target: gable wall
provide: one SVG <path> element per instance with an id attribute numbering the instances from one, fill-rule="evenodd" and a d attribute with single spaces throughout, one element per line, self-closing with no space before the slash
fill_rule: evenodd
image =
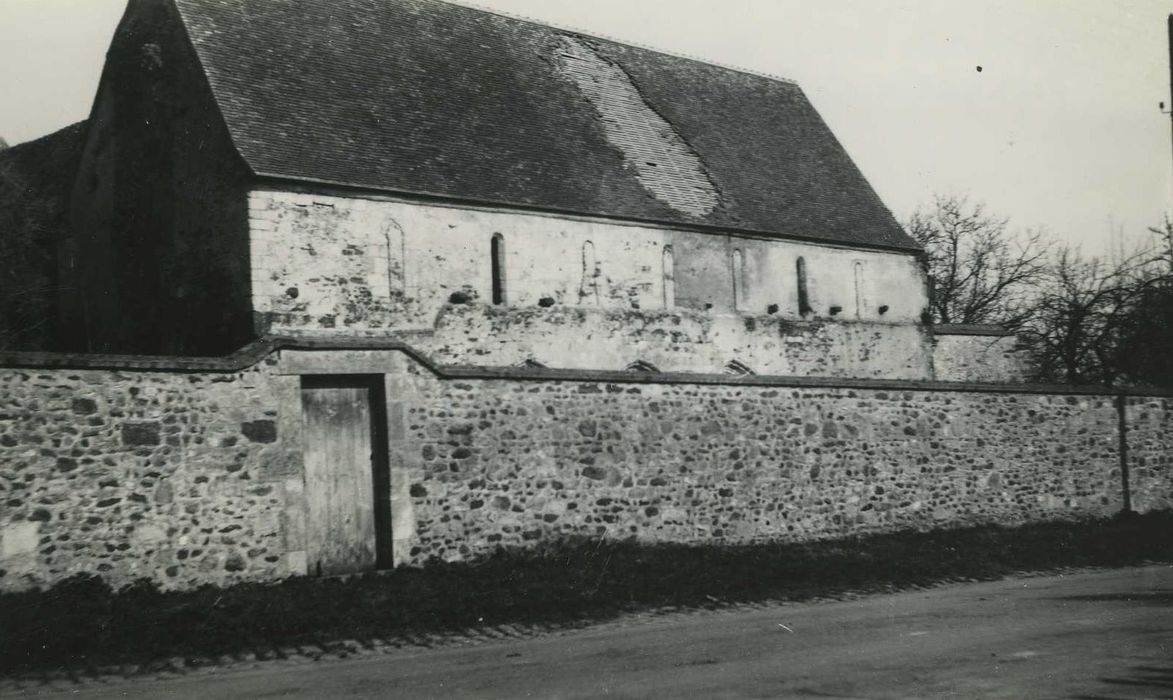
<path id="1" fill-rule="evenodd" d="M 553 367 L 617 369 L 640 357 L 667 371 L 718 371 L 733 358 L 762 373 L 928 378 L 931 360 L 918 322 L 926 301 L 923 278 L 914 256 L 775 240 L 764 240 L 553 216 L 257 189 L 250 196 L 254 307 L 267 321 L 261 332 L 310 335 L 412 333 L 414 341 L 445 360 L 476 364 L 510 364 L 531 358 Z M 500 233 L 505 244 L 505 305 L 492 305 L 491 238 Z M 811 316 L 799 316 L 795 267 L 799 255 L 806 259 Z M 674 305 L 666 306 L 664 249 L 672 249 Z M 740 250 L 744 262 L 741 300 L 734 302 L 733 250 Z M 858 320 L 856 314 L 855 263 L 863 269 Z"/>
<path id="2" fill-rule="evenodd" d="M 77 350 L 190 354 L 220 354 L 233 351 L 251 339 L 252 321 L 249 301 L 247 212 L 243 163 L 233 149 L 225 127 L 172 5 L 162 2 L 132 2 L 114 37 L 94 106 L 71 202 L 72 237 L 62 244 L 62 278 L 71 282 L 64 290 L 62 325 L 70 348 Z"/>

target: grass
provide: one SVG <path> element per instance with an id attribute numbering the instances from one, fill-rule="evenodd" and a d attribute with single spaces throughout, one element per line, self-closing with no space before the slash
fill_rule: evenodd
<path id="1" fill-rule="evenodd" d="M 95 577 L 76 576 L 47 590 L 0 595 L 0 675 L 22 674 L 53 668 L 81 668 L 144 663 L 171 657 L 197 658 L 346 639 L 363 641 L 406 634 L 439 633 L 496 624 L 568 624 L 605 619 L 629 611 L 669 606 L 706 607 L 724 603 L 804 599 L 850 591 L 877 591 L 965 579 L 993 579 L 1015 572 L 1091 566 L 1115 567 L 1154 561 L 1173 561 L 1173 512 L 1090 521 L 1044 523 L 1012 528 L 987 526 L 919 533 L 908 532 L 811 543 L 708 546 L 639 543 L 634 541 L 569 540 L 526 551 L 502 551 L 476 562 L 429 565 L 355 577 L 326 579 L 296 578 L 273 584 L 246 584 L 224 589 L 206 587 L 186 592 L 162 592 L 145 581 L 115 592 Z"/>

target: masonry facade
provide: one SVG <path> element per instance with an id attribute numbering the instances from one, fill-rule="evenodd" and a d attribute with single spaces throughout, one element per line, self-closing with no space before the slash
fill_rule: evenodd
<path id="1" fill-rule="evenodd" d="M 143 576 L 170 588 L 341 573 L 468 558 L 571 535 L 703 543 L 817 539 L 865 532 L 1094 516 L 1171 507 L 1170 406 L 1166 396 L 1121 396 L 1102 388 L 1022 387 L 1026 367 L 1013 338 L 994 328 L 932 326 L 923 319 L 927 298 L 919 247 L 902 231 L 796 84 L 433 0 L 310 0 L 242 5 L 211 0 L 133 0 L 113 42 L 79 157 L 66 230 L 58 241 L 62 353 L 0 355 L 0 590 L 49 585 L 75 573 L 95 573 L 121 585 Z"/>
<path id="2" fill-rule="evenodd" d="M 253 305 L 269 334 L 317 338 L 403 337 L 445 363 L 504 367 L 528 361 L 553 368 L 617 370 L 641 360 L 663 371 L 720 372 L 737 363 L 753 373 L 918 378 L 933 376 L 932 350 L 919 319 L 925 303 L 923 278 L 914 256 L 797 242 L 675 230 L 667 227 L 304 193 L 254 191 L 250 197 Z"/>
<path id="3" fill-rule="evenodd" d="M 0 521 L 0 591 L 47 585 L 76 573 L 94 573 L 120 585 L 145 577 L 173 589 L 349 570 L 471 559 L 503 547 L 522 547 L 566 536 L 598 536 L 693 543 L 807 540 L 890 530 L 1106 516 L 1129 504 L 1140 512 L 1173 507 L 1173 401 L 1167 396 L 1117 396 L 1093 389 L 859 380 L 807 379 L 438 367 L 410 348 L 302 346 L 260 347 L 231 361 L 181 362 L 151 358 L 6 356 L 0 379 L 0 486 L 4 493 L 4 516 Z M 319 517 L 325 492 L 337 494 L 338 485 L 313 477 L 315 444 L 332 438 L 315 430 L 307 392 L 368 386 L 382 403 L 365 469 L 386 469 L 370 502 L 386 513 L 370 525 L 371 548 L 357 557 L 329 546 L 338 526 Z M 350 501 L 356 518 L 373 506 Z"/>
<path id="4" fill-rule="evenodd" d="M 432 0 L 397 0 L 379 8 L 312 1 L 250 13 L 205 0 L 135 0 L 116 35 L 91 119 L 71 204 L 73 228 L 60 245 L 62 333 L 69 351 L 222 355 L 264 336 L 371 337 L 410 341 L 445 362 L 608 370 L 639 366 L 678 371 L 933 379 L 940 333 L 922 321 L 928 298 L 917 246 L 900 228 L 794 83 L 670 56 Z M 307 67 L 284 32 L 353 15 L 369 23 L 371 35 L 312 37 L 323 57 Z M 980 363 L 985 377 L 1011 381 L 1024 373 L 1016 354 L 1003 363 Z M 380 60 L 354 49 L 357 41 L 387 47 Z M 965 335 L 943 338 L 948 349 L 976 344 Z M 462 103 L 468 119 L 455 121 L 447 104 Z M 942 376 L 971 379 L 955 362 Z M 269 58 L 257 60 L 256 45 L 270 45 Z"/>

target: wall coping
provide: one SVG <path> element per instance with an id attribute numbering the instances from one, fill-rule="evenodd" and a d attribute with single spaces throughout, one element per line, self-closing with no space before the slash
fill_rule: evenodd
<path id="1" fill-rule="evenodd" d="M 990 383 L 771 375 L 736 376 L 723 374 L 646 372 L 540 368 L 490 367 L 439 364 L 407 343 L 379 338 L 334 338 L 326 339 L 272 336 L 257 340 L 229 355 L 221 357 L 194 357 L 34 352 L 0 352 L 0 369 L 56 369 L 171 372 L 178 373 L 233 373 L 243 371 L 267 361 L 275 363 L 271 356 L 279 350 L 328 351 L 383 350 L 403 352 L 441 379 L 460 380 L 560 381 L 623 384 L 680 384 L 766 387 L 886 390 L 936 392 L 1134 397 L 1173 398 L 1173 390 L 1135 390 L 1114 388 L 1102 385 L 1073 385 L 1030 383 Z"/>
<path id="2" fill-rule="evenodd" d="M 987 336 L 1014 337 L 1014 333 L 999 325 L 989 324 L 938 324 L 931 327 L 935 335 Z"/>

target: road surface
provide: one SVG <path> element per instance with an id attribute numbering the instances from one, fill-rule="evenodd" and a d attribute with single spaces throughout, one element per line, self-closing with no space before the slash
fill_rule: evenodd
<path id="1" fill-rule="evenodd" d="M 15 697 L 76 698 L 191 698 L 201 700 L 240 698 L 445 698 L 618 698 L 1173 698 L 1173 566 L 1150 567 L 967 584 L 839 602 L 776 605 L 763 608 L 679 614 L 620 622 L 541 638 L 492 642 L 464 648 L 401 651 L 355 660 L 278 665 L 167 680 L 134 680 L 61 692 L 29 691 Z"/>

